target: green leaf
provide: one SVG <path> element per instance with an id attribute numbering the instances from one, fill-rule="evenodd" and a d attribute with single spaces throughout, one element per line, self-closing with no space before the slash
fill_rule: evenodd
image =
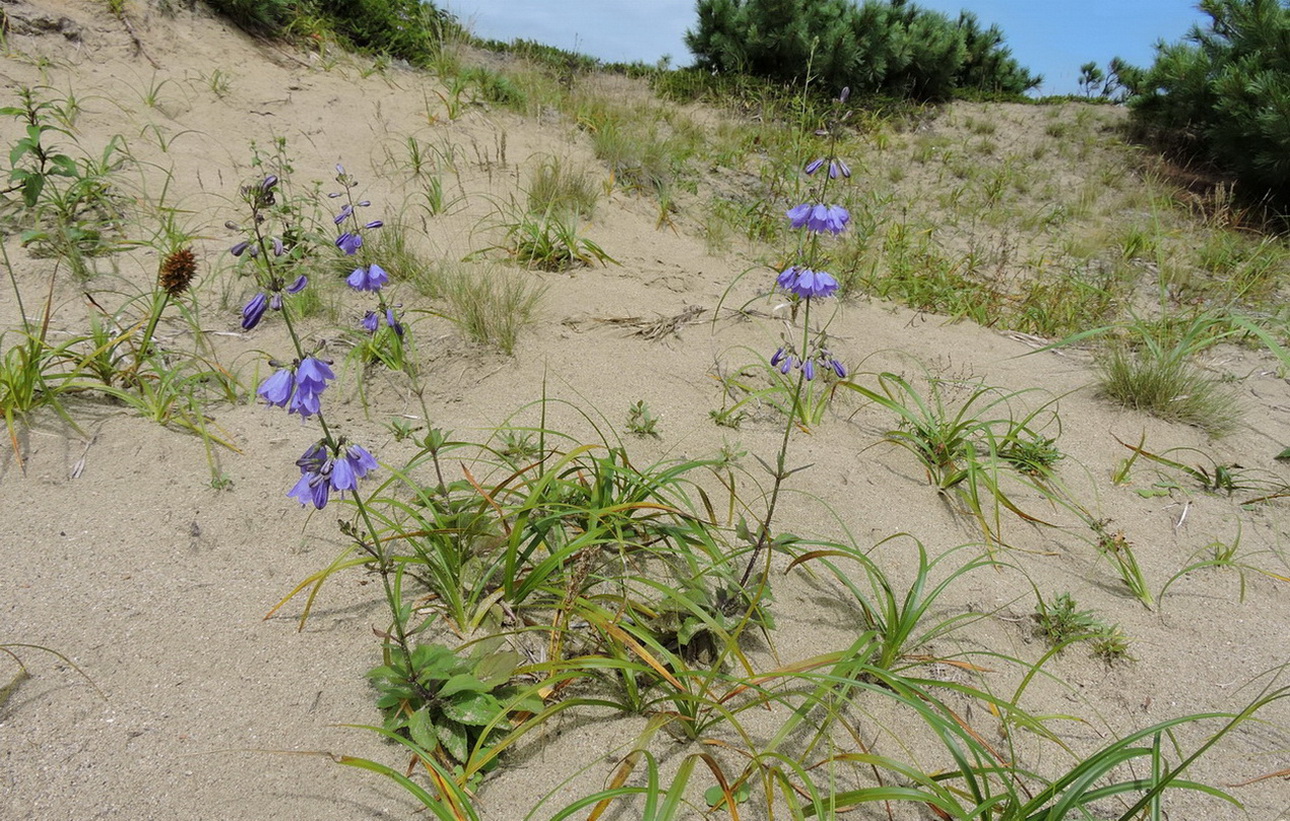
<path id="1" fill-rule="evenodd" d="M 425 644 L 415 648 L 412 653 L 412 665 L 418 680 L 424 682 L 428 680 L 444 680 L 450 677 L 452 669 L 456 666 L 458 660 L 455 654 L 445 646 L 438 644 Z"/>
<path id="2" fill-rule="evenodd" d="M 700 619 L 696 617 L 691 617 L 683 620 L 677 634 L 678 643 L 682 646 L 687 646 L 696 635 L 702 632 L 706 629 L 706 624 Z"/>
<path id="3" fill-rule="evenodd" d="M 475 726 L 482 726 L 493 720 L 501 711 L 501 705 L 496 698 L 487 693 L 464 692 L 459 694 L 443 706 L 443 712 L 447 717 L 465 724 Z"/>
<path id="4" fill-rule="evenodd" d="M 11 165 L 17 165 L 23 156 L 34 148 L 34 144 L 24 138 L 15 142 L 10 154 L 10 161 Z"/>
<path id="5" fill-rule="evenodd" d="M 1290 447 L 1288 447 L 1283 450 L 1274 458 L 1278 460 L 1290 460 Z"/>
<path id="6" fill-rule="evenodd" d="M 429 715 L 429 708 L 424 706 L 414 712 L 408 720 L 406 725 L 412 741 L 428 752 L 433 752 L 438 745 L 435 725 Z"/>
<path id="7" fill-rule="evenodd" d="M 458 762 L 465 762 L 468 755 L 468 745 L 466 729 L 461 725 L 447 718 L 442 718 L 435 726 L 436 735 L 440 744 Z"/>
<path id="8" fill-rule="evenodd" d="M 52 173 L 67 177 L 80 177 L 79 171 L 74 160 L 70 156 L 60 154 L 49 157 L 51 165 L 55 168 L 49 173 Z"/>
<path id="9" fill-rule="evenodd" d="M 439 690 L 438 696 L 444 698 L 465 692 L 474 692 L 478 693 L 487 692 L 493 688 L 469 673 L 459 673 L 449 678 Z"/>
<path id="10" fill-rule="evenodd" d="M 1140 497 L 1145 498 L 1165 497 L 1170 495 L 1170 487 L 1157 484 L 1149 488 L 1140 488 L 1135 491 Z"/>
<path id="11" fill-rule="evenodd" d="M 23 188 L 23 197 L 25 205 L 29 208 L 33 208 L 37 203 L 44 186 L 45 178 L 39 175 L 31 175 L 25 182 Z"/>
<path id="12" fill-rule="evenodd" d="M 509 680 L 521 660 L 519 654 L 511 650 L 506 650 L 493 653 L 480 659 L 475 668 L 475 674 L 482 682 L 501 683 Z"/>
<path id="13" fill-rule="evenodd" d="M 724 799 L 725 793 L 720 785 L 714 785 L 704 791 L 704 798 L 709 807 L 714 806 Z M 751 795 L 751 789 L 747 783 L 739 785 L 733 792 L 736 803 L 744 803 L 748 801 Z"/>

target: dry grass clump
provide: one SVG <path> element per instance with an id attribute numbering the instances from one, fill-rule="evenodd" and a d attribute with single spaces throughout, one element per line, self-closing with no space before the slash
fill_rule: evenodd
<path id="1" fill-rule="evenodd" d="M 550 214 L 588 218 L 593 217 L 599 196 L 595 183 L 583 171 L 571 169 L 558 158 L 548 158 L 541 163 L 532 175 L 527 192 L 527 210 L 533 214 Z"/>
<path id="2" fill-rule="evenodd" d="M 463 263 L 457 266 L 441 269 L 439 280 L 443 298 L 448 302 L 450 317 L 457 323 L 468 338 L 477 343 L 493 347 L 509 355 L 513 353 L 520 333 L 533 322 L 546 289 L 542 284 L 525 273 L 494 265 Z"/>

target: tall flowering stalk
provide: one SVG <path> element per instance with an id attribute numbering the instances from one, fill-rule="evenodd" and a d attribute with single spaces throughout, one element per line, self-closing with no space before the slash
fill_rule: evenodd
<path id="1" fill-rule="evenodd" d="M 823 261 L 822 241 L 847 231 L 851 216 L 845 207 L 827 203 L 830 183 L 851 177 L 851 169 L 836 153 L 837 131 L 831 127 L 815 133 L 829 138 L 827 153 L 808 162 L 802 171 L 819 182 L 811 201 L 794 206 L 785 213 L 792 228 L 800 231 L 792 262 L 777 275 L 774 286 L 787 294 L 791 302 L 790 318 L 786 320 L 781 345 L 770 358 L 770 365 L 786 376 L 796 373 L 791 402 L 773 474 L 773 484 L 766 514 L 753 541 L 753 549 L 739 584 L 747 586 L 761 551 L 772 543 L 771 527 L 784 481 L 795 471 L 786 469 L 787 452 L 792 432 L 802 411 L 802 397 L 807 384 L 819 378 L 846 378 L 847 370 L 828 348 L 826 333 L 822 330 L 812 332 L 810 321 L 813 302 L 833 296 L 839 285 L 835 277 L 818 267 Z M 800 310 L 801 316 L 800 339 L 792 330 Z M 840 105 L 846 102 L 850 90 L 844 88 L 836 103 Z"/>
<path id="2" fill-rule="evenodd" d="M 240 190 L 251 217 L 245 227 L 227 224 L 244 235 L 229 251 L 249 267 L 258 291 L 242 308 L 242 328 L 250 332 L 272 312 L 281 315 L 293 347 L 291 361 L 270 359 L 276 370 L 259 385 L 256 394 L 268 404 L 317 423 L 320 435 L 296 461 L 299 477 L 285 495 L 320 511 L 334 498 L 350 498 L 363 526 L 343 525 L 342 530 L 376 565 L 393 618 L 393 632 L 388 636 L 402 663 L 411 670 L 411 650 L 396 582 L 394 561 L 381 544 L 372 516 L 359 489 L 359 481 L 380 468 L 376 458 L 362 446 L 336 434 L 327 421 L 323 396 L 336 376 L 329 363 L 317 349 L 307 348 L 293 320 L 292 298 L 308 288 L 308 276 L 295 271 L 313 249 L 296 246 L 307 233 L 290 224 L 290 209 L 278 208 L 279 179 L 273 174 Z M 334 219 L 338 234 L 333 246 L 347 256 L 354 256 L 363 245 L 364 232 L 381 228 L 381 220 L 358 221 L 357 210 L 371 205 L 366 201 L 354 202 L 349 194 L 357 183 L 337 165 L 337 179 L 343 190 L 330 196 L 347 198 Z M 356 269 L 348 283 L 358 291 L 377 291 L 388 282 L 388 275 L 376 264 Z M 383 304 L 392 327 L 396 324 L 392 308 Z"/>

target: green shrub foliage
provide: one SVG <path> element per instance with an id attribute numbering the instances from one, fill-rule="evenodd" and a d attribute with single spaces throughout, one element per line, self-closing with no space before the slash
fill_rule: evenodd
<path id="1" fill-rule="evenodd" d="M 1282 208 L 1290 204 L 1290 3 L 1276 0 L 1202 0 L 1199 7 L 1212 18 L 1207 27 L 1196 26 L 1182 42 L 1158 45 L 1154 65 L 1133 80 L 1130 100 L 1136 125 L 1158 140 L 1198 158 L 1206 159 L 1235 174 L 1248 197 L 1267 197 Z"/>
<path id="2" fill-rule="evenodd" d="M 210 6 L 218 13 L 248 32 L 263 36 L 269 36 L 280 33 L 293 14 L 295 4 L 289 0 L 208 0 Z"/>
<path id="3" fill-rule="evenodd" d="M 847 0 L 697 0 L 698 27 L 686 33 L 686 45 L 697 55 L 699 68 L 725 72 L 739 72 L 789 82 L 802 79 L 809 71 L 814 80 L 833 90 L 848 86 L 854 91 L 931 101 L 948 99 L 961 89 L 981 93 L 1019 94 L 1038 85 L 1041 79 L 1020 66 L 1003 44 L 1003 35 L 996 25 L 983 29 L 974 15 L 965 11 L 956 21 L 902 0 L 866 0 L 861 6 Z"/>
<path id="4" fill-rule="evenodd" d="M 429 61 L 436 51 L 446 26 L 452 24 L 453 19 L 449 14 L 422 0 L 312 0 L 318 11 L 334 28 L 336 32 L 362 50 L 388 54 L 415 64 L 423 64 Z"/>
<path id="5" fill-rule="evenodd" d="M 456 21 L 450 14 L 423 0 L 208 0 L 214 9 L 248 32 L 262 36 L 273 36 L 285 33 L 296 19 L 312 19 L 357 49 L 403 59 L 421 66 L 432 59 L 446 31 L 456 27 Z"/>

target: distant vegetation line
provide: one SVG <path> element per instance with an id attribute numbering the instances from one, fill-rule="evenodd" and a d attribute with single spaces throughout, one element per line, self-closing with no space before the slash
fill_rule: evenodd
<path id="1" fill-rule="evenodd" d="M 998 25 L 983 26 L 970 11 L 954 19 L 903 0 L 696 0 L 696 26 L 686 33 L 686 44 L 697 57 L 695 67 L 673 70 L 668 63 L 612 63 L 532 41 L 503 42 L 472 37 L 450 13 L 422 0 L 207 0 L 214 9 L 251 33 L 317 42 L 336 41 L 346 47 L 399 59 L 421 67 L 433 67 L 445 41 L 464 42 L 489 50 L 510 52 L 569 72 L 606 71 L 653 78 L 658 89 L 674 96 L 696 98 L 718 85 L 728 88 L 732 77 L 753 77 L 781 87 L 809 84 L 826 96 L 848 86 L 857 96 L 936 103 L 954 98 L 1019 99 L 1043 80 L 1013 59 Z M 1212 20 L 1176 44 L 1159 43 L 1153 66 L 1144 69 L 1115 58 L 1105 73 L 1092 62 L 1081 67 L 1081 83 L 1088 97 L 1129 104 L 1138 136 L 1186 161 L 1207 163 L 1236 180 L 1238 196 L 1284 218 L 1290 208 L 1290 49 L 1290 3 L 1285 0 L 1202 0 L 1200 7 Z"/>

